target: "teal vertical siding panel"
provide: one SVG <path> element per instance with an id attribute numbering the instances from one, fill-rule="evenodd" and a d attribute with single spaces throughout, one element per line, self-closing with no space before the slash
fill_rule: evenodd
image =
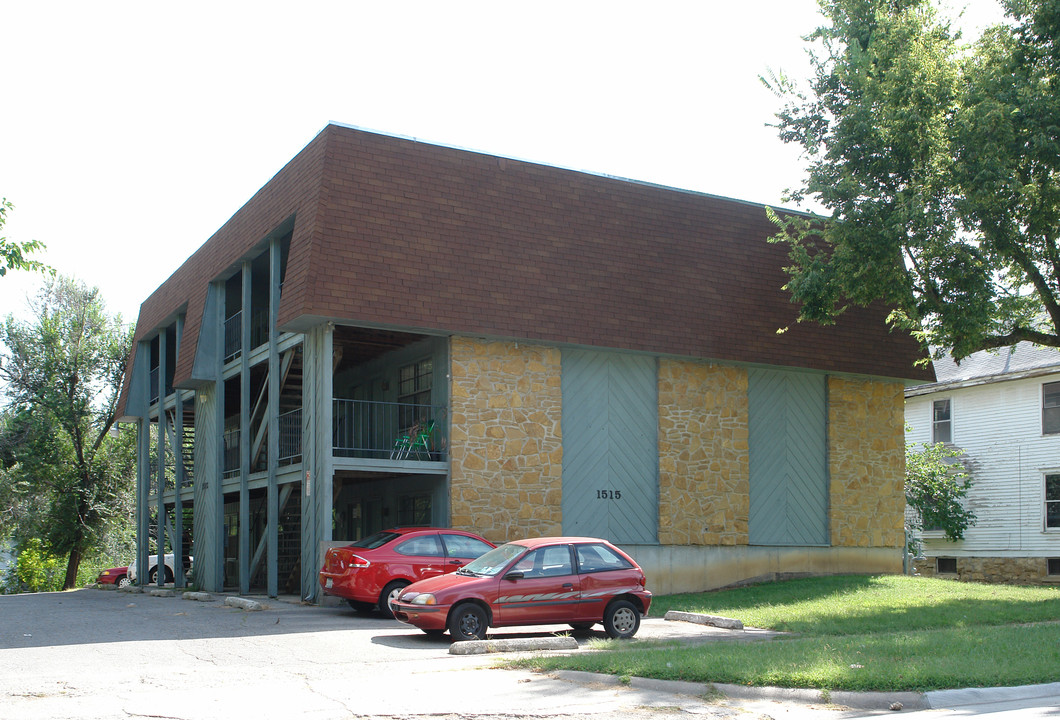
<path id="1" fill-rule="evenodd" d="M 566 534 L 596 536 L 620 543 L 656 543 L 658 535 L 657 365 L 655 358 L 594 351 L 564 350 L 562 355 L 563 435 L 563 530 Z"/>
<path id="2" fill-rule="evenodd" d="M 194 396 L 195 409 L 194 478 L 193 491 L 194 495 L 193 546 L 195 581 L 199 587 L 212 591 L 221 591 L 221 586 L 215 587 L 212 579 L 223 575 L 217 564 L 223 556 L 222 546 L 224 539 L 217 531 L 220 524 L 217 520 L 218 514 L 223 515 L 223 508 L 218 506 L 214 488 L 221 483 L 222 471 L 218 464 L 217 437 L 220 432 L 216 424 L 218 396 L 216 383 L 200 389 Z"/>
<path id="3" fill-rule="evenodd" d="M 752 545 L 819 546 L 828 545 L 827 389 L 825 375 L 752 369 L 748 376 L 750 491 L 749 541 Z"/>

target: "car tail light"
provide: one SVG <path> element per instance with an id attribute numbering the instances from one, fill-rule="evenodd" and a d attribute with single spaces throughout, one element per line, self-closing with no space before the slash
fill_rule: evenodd
<path id="1" fill-rule="evenodd" d="M 370 562 L 362 557 L 351 553 L 347 550 L 339 548 L 327 550 L 325 557 L 325 565 L 328 572 L 338 572 L 350 568 L 365 568 L 370 566 Z"/>
<path id="2" fill-rule="evenodd" d="M 642 587 L 646 587 L 646 577 L 647 576 L 641 575 L 639 579 L 639 583 Z"/>

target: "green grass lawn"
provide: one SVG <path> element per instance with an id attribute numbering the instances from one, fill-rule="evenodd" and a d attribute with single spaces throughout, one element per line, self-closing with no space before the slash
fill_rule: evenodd
<path id="1" fill-rule="evenodd" d="M 651 617 L 660 617 L 672 609 L 738 618 L 747 626 L 790 632 L 791 636 L 756 642 L 720 642 L 691 646 L 643 641 L 598 643 L 596 650 L 567 656 L 529 658 L 512 664 L 546 670 L 568 669 L 661 679 L 839 690 L 919 690 L 1031 684 L 1060 681 L 1060 588 L 978 584 L 907 576 L 838 576 L 795 580 L 715 592 L 657 597 L 651 606 Z"/>

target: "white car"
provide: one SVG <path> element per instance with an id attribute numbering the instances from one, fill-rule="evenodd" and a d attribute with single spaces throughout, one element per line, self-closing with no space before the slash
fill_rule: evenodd
<path id="1" fill-rule="evenodd" d="M 169 553 L 164 556 L 165 573 L 164 582 L 169 583 L 173 582 L 174 578 L 174 553 Z M 158 555 L 151 555 L 148 559 L 149 570 L 147 584 L 155 584 L 157 580 L 157 574 Z M 130 582 L 135 582 L 137 578 L 137 565 L 135 557 L 128 569 L 127 575 Z M 188 558 L 188 566 L 183 569 L 187 572 L 189 568 L 192 558 Z"/>

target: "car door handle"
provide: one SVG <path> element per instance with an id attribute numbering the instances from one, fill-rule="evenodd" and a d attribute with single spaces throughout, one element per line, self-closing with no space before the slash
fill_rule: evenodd
<path id="1" fill-rule="evenodd" d="M 565 583 L 561 586 L 564 588 L 573 589 L 573 584 L 571 583 Z"/>
<path id="2" fill-rule="evenodd" d="M 456 565 L 460 566 L 464 565 L 464 562 L 459 560 L 451 560 L 450 563 L 452 565 Z"/>

